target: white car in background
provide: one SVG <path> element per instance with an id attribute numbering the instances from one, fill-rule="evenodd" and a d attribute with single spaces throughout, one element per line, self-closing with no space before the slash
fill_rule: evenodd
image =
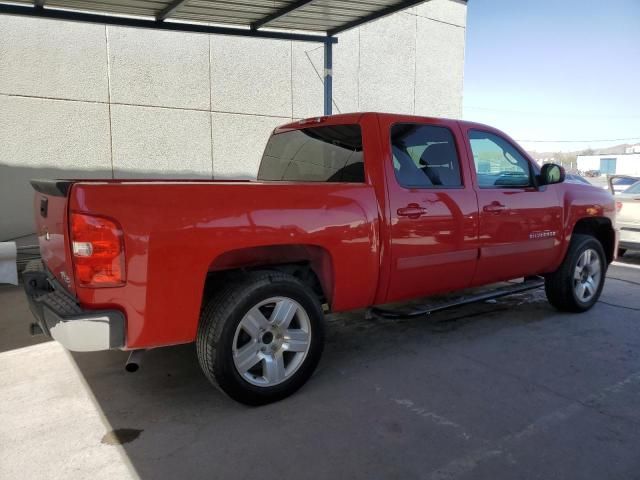
<path id="1" fill-rule="evenodd" d="M 640 250 L 640 181 L 637 182 L 625 189 L 623 193 L 619 193 L 615 195 L 617 213 L 616 224 L 620 231 L 619 256 L 623 256 L 627 249 L 632 250 Z"/>

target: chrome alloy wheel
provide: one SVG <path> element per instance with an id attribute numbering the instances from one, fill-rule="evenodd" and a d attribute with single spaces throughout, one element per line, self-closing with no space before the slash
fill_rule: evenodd
<path id="1" fill-rule="evenodd" d="M 574 290 L 576 297 L 580 302 L 585 303 L 589 302 L 597 293 L 601 280 L 601 264 L 599 254 L 593 249 L 586 249 L 579 257 L 575 269 L 573 278 Z"/>
<path id="2" fill-rule="evenodd" d="M 270 387 L 281 383 L 291 377 L 303 363 L 311 344 L 311 325 L 308 314 L 300 304 L 291 298 L 283 297 L 272 297 L 258 303 L 246 313 L 236 328 L 233 344 L 232 354 L 235 367 L 243 379 L 255 386 Z"/>

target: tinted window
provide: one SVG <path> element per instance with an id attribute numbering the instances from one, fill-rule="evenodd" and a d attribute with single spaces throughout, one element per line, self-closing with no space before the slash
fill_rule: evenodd
<path id="1" fill-rule="evenodd" d="M 468 133 L 478 180 L 479 188 L 525 187 L 531 185 L 530 163 L 521 155 L 513 145 L 501 137 L 487 132 L 472 130 Z"/>
<path id="2" fill-rule="evenodd" d="M 396 124 L 391 129 L 391 142 L 395 175 L 399 184 L 405 187 L 457 187 L 462 186 L 458 157 L 452 133 L 448 128 L 435 126 L 415 124 Z"/>
<path id="3" fill-rule="evenodd" d="M 309 181 L 318 182 L 365 182 L 361 130 L 359 125 L 337 125 L 294 130 L 272 135 L 267 144 L 261 163 L 258 175 L 258 180 Z"/>

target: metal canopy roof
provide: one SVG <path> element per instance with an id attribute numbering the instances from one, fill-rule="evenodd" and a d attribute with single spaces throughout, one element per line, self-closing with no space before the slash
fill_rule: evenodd
<path id="1" fill-rule="evenodd" d="M 429 0 L 0 0 L 0 14 L 16 15 L 142 28 L 302 41 L 324 42 L 324 68 L 323 77 L 324 115 L 332 114 L 332 44 L 337 42 L 336 34 Z"/>
<path id="2" fill-rule="evenodd" d="M 334 43 L 333 36 L 343 31 L 421 3 L 426 0 L 171 0 L 0 0 L 0 13 L 80 21 L 137 27 L 286 39 L 329 42 Z"/>

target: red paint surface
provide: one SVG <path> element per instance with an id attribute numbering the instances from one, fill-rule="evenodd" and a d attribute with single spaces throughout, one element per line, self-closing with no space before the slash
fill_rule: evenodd
<path id="1" fill-rule="evenodd" d="M 478 189 L 465 130 L 472 128 L 487 130 L 509 138 L 491 127 L 450 120 L 370 113 L 332 116 L 312 125 L 358 123 L 362 126 L 365 157 L 366 184 L 204 181 L 77 181 L 67 198 L 50 196 L 48 219 L 41 218 L 37 209 L 43 194 L 36 192 L 35 203 L 42 255 L 49 269 L 76 295 L 83 308 L 115 308 L 124 312 L 127 319 L 127 348 L 146 348 L 190 342 L 195 338 L 207 272 L 282 260 L 308 260 L 320 279 L 334 311 L 347 310 L 555 270 L 563 258 L 575 223 L 581 218 L 599 216 L 614 220 L 615 208 L 612 197 L 605 190 L 574 184 L 558 184 L 539 188 Z M 453 189 L 405 189 L 396 182 L 391 161 L 389 127 L 398 121 L 444 125 L 454 132 L 461 163 L 464 187 Z M 109 288 L 88 288 L 74 285 L 68 236 L 68 212 L 92 213 L 117 220 L 124 233 L 127 284 Z M 425 210 L 417 219 L 398 215 L 397 210 L 412 205 Z M 552 238 L 530 239 L 531 231 L 556 231 Z M 498 204 L 506 208 L 495 212 L 483 207 Z M 295 122 L 281 129 L 300 128 Z M 50 241 L 44 240 L 45 228 L 50 232 Z"/>

